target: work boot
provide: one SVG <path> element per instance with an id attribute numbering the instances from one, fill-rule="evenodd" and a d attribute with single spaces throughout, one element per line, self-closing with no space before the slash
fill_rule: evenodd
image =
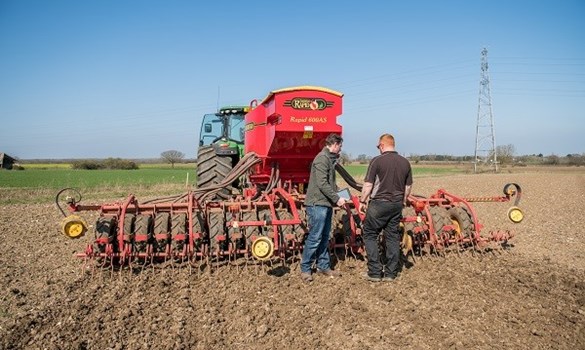
<path id="1" fill-rule="evenodd" d="M 363 278 L 368 281 L 373 282 L 381 282 L 382 280 L 382 278 L 380 277 L 375 277 L 371 276 L 366 272 L 365 271 L 362 275 L 362 279 Z"/>
<path id="2" fill-rule="evenodd" d="M 301 275 L 301 279 L 305 282 L 312 282 L 313 280 L 313 278 L 311 272 L 302 272 Z"/>
<path id="3" fill-rule="evenodd" d="M 337 271 L 331 270 L 333 269 L 329 269 L 327 270 L 318 270 L 317 273 L 322 275 L 330 277 L 330 278 L 341 277 L 341 273 Z"/>
<path id="4" fill-rule="evenodd" d="M 382 276 L 382 282 L 392 282 L 397 280 L 400 275 L 400 273 L 398 273 L 398 274 L 394 276 L 386 274 L 385 273 L 383 278 Z"/>

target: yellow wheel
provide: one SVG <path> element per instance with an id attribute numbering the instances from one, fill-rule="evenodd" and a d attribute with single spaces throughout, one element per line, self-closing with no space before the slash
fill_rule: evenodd
<path id="1" fill-rule="evenodd" d="M 267 260 L 267 259 L 271 258 L 274 252 L 274 247 L 273 243 L 271 239 L 267 237 L 258 237 L 252 244 L 251 251 L 252 249 L 252 255 L 257 259 L 261 261 Z"/>
<path id="2" fill-rule="evenodd" d="M 63 219 L 61 223 L 61 227 L 63 234 L 69 238 L 79 238 L 84 236 L 87 231 L 87 225 L 85 221 L 80 217 L 76 215 L 72 215 Z"/>
<path id="3" fill-rule="evenodd" d="M 511 221 L 515 223 L 519 223 L 523 220 L 524 216 L 524 215 L 521 209 L 515 206 L 513 206 L 508 209 L 508 214 L 507 212 L 508 217 Z"/>

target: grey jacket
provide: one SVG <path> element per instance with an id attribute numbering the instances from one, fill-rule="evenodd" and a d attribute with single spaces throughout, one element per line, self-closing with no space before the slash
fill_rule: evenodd
<path id="1" fill-rule="evenodd" d="M 332 207 L 336 204 L 340 197 L 337 194 L 337 190 L 335 168 L 335 163 L 337 158 L 336 154 L 331 153 L 327 147 L 324 147 L 320 153 L 315 158 L 311 166 L 310 178 L 305 200 L 305 205 L 308 206 L 312 205 Z"/>

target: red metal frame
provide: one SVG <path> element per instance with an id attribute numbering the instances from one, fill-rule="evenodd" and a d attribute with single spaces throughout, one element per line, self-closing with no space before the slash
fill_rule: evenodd
<path id="1" fill-rule="evenodd" d="M 102 216 L 116 217 L 117 232 L 113 241 L 109 238 L 99 238 L 90 244 L 85 251 L 77 256 L 88 258 L 104 258 L 108 261 L 115 261 L 120 264 L 128 264 L 137 259 L 147 261 L 156 258 L 190 260 L 200 258 L 242 255 L 249 256 L 250 245 L 257 237 L 249 237 L 244 247 L 237 248 L 235 240 L 245 237 L 239 233 L 229 236 L 225 234 L 231 228 L 244 231 L 247 227 L 270 227 L 272 240 L 276 256 L 286 257 L 287 252 L 293 253 L 302 251 L 302 242 L 295 236 L 282 236 L 278 228 L 287 225 L 301 225 L 303 221 L 299 213 L 304 203 L 304 195 L 290 192 L 281 187 L 277 187 L 253 201 L 249 198 L 237 198 L 231 201 L 211 202 L 203 204 L 197 202 L 193 194 L 189 192 L 186 201 L 151 204 L 139 204 L 137 199 L 131 194 L 124 202 L 101 205 L 83 205 L 71 203 L 68 209 L 72 212 L 99 210 Z M 518 186 L 518 191 L 498 197 L 480 197 L 466 198 L 454 195 L 442 189 L 427 198 L 412 196 L 408 198 L 410 207 L 416 208 L 417 216 L 409 216 L 402 218 L 404 223 L 421 222 L 415 229 L 414 236 L 415 245 L 427 249 L 431 247 L 438 251 L 449 246 L 459 246 L 466 243 L 481 248 L 490 242 L 505 243 L 514 235 L 508 231 L 495 231 L 486 236 L 479 235 L 484 226 L 479 223 L 476 212 L 470 202 L 508 202 L 515 198 L 515 205 L 521 193 Z M 169 240 L 164 252 L 155 252 L 152 243 L 133 233 L 124 232 L 125 226 L 126 214 L 146 214 L 154 216 L 162 212 L 172 213 L 186 213 L 188 225 L 187 231 L 170 237 L 170 241 L 185 242 L 181 251 L 173 251 Z M 443 225 L 442 231 L 438 232 L 434 226 L 430 210 L 434 205 L 448 209 L 459 206 L 466 208 L 474 227 L 473 232 L 466 237 L 454 235 L 454 225 Z M 225 221 L 225 231 L 215 237 L 218 242 L 230 241 L 225 250 L 216 243 L 214 252 L 201 240 L 207 236 L 203 226 L 201 233 L 193 230 L 195 213 L 204 213 L 206 217 L 212 212 L 231 213 L 232 218 Z M 331 242 L 331 249 L 343 248 L 354 254 L 363 252 L 363 245 L 360 239 L 361 232 L 359 224 L 354 218 L 356 214 L 363 223 L 364 215 L 355 211 L 358 204 L 358 198 L 352 195 L 351 201 L 344 208 L 335 208 L 347 212 L 351 234 L 345 236 L 343 243 Z M 263 209 L 269 209 L 272 220 L 268 222 L 261 220 L 240 220 L 238 214 L 246 211 Z M 289 209 L 292 219 L 278 219 L 277 210 Z M 142 241 L 146 243 L 146 250 L 136 251 L 136 243 Z M 103 247 L 103 252 L 95 251 L 94 244 Z M 154 239 L 169 238 L 170 233 L 158 236 Z"/>

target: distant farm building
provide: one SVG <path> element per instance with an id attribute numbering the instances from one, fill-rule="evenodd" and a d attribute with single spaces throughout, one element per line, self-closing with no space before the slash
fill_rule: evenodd
<path id="1" fill-rule="evenodd" d="M 15 159 L 4 153 L 0 153 L 0 169 L 5 169 L 10 170 L 12 169 L 14 164 L 16 161 Z"/>

